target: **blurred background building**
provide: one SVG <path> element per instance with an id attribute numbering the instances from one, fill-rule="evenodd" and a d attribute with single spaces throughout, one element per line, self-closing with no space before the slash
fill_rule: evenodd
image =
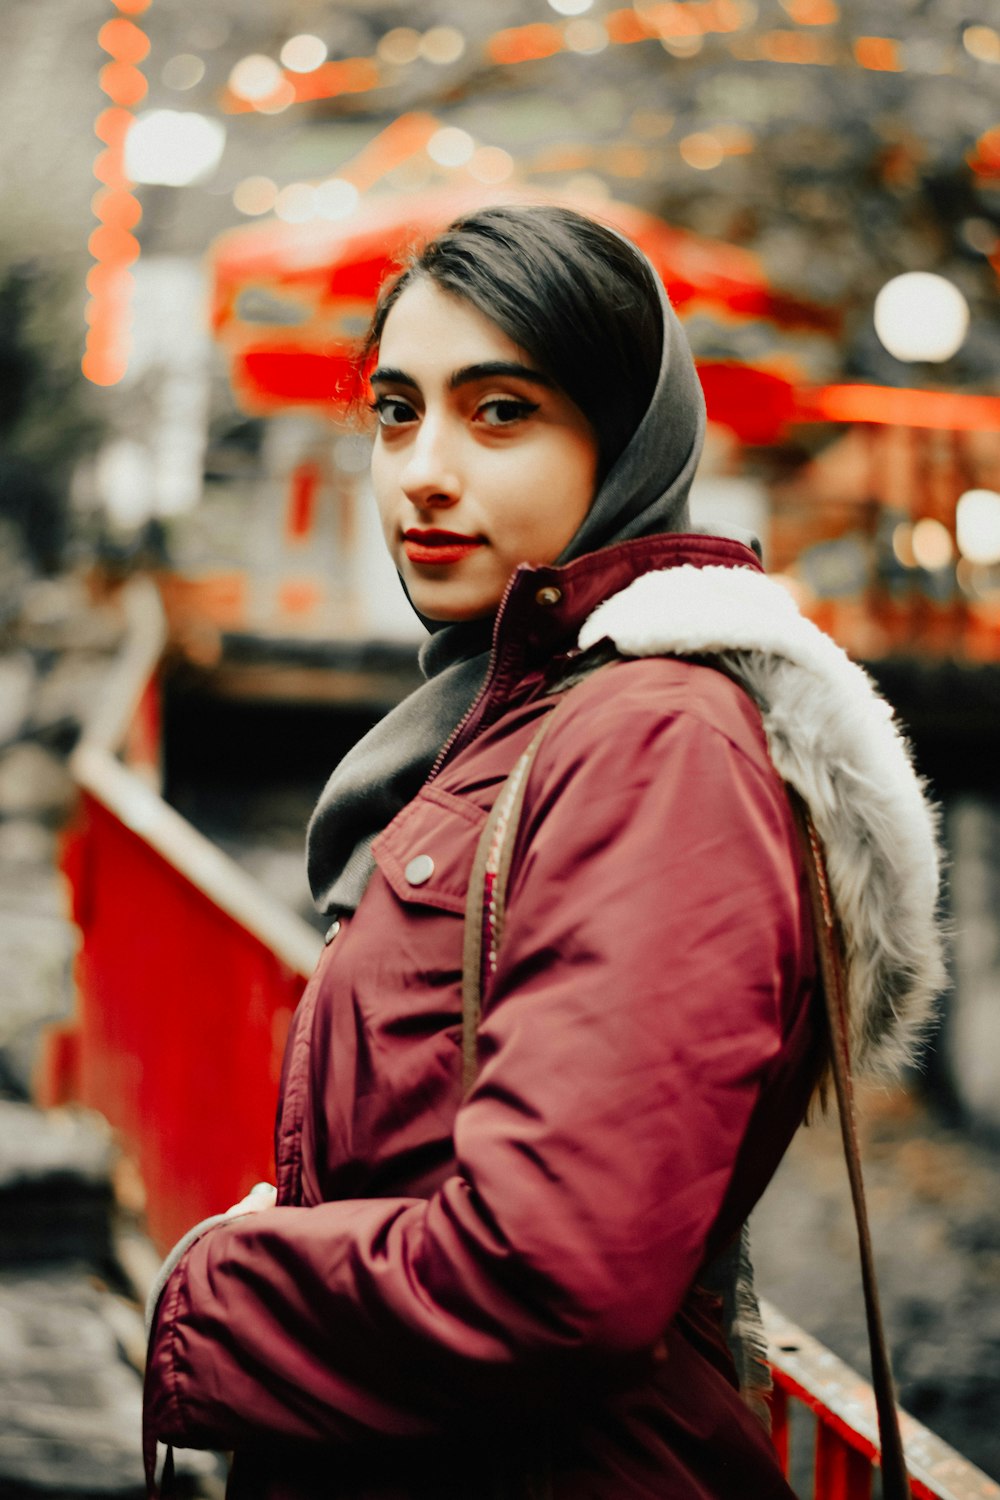
<path id="1" fill-rule="evenodd" d="M 303 918 L 309 914 L 300 856 L 304 818 L 337 753 L 414 683 L 418 627 L 384 558 L 367 486 L 368 433 L 358 417 L 349 354 L 387 269 L 467 203 L 553 196 L 616 223 L 650 253 L 685 324 L 702 376 L 712 424 L 694 498 L 696 517 L 750 528 L 802 608 L 869 667 L 913 734 L 919 763 L 940 798 L 951 868 L 954 986 L 928 1066 L 934 1125 L 987 1143 L 985 1159 L 954 1158 L 982 1199 L 1000 1129 L 1000 866 L 1000 309 L 1000 10 L 985 0 L 410 0 L 4 0 L 0 19 L 0 629 L 0 854 L 7 955 L 22 942 L 30 862 L 54 864 L 51 836 L 74 796 L 53 778 L 107 684 L 127 625 L 119 605 L 125 580 L 152 578 L 167 619 L 162 654 L 130 745 L 169 803 Z M 82 1065 L 68 1025 L 54 1055 L 13 981 L 0 1034 L 3 1091 L 13 1099 L 74 1097 Z M 982 1342 L 952 1367 L 962 1446 L 1000 1377 L 1000 1327 L 981 1325 Z M 1000 1223 L 966 1209 L 980 1303 L 1000 1277 Z M 996 1436 L 975 1454 L 1000 1473 Z M 931 1380 L 924 1415 L 946 1400 Z"/>

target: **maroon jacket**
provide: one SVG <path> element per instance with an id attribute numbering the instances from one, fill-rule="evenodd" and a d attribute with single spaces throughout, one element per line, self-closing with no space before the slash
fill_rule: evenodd
<path id="1" fill-rule="evenodd" d="M 626 662 L 573 688 L 533 765 L 514 859 L 499 967 L 485 989 L 479 1083 L 462 1103 L 460 1033 L 463 912 L 475 844 L 499 787 L 551 702 L 544 675 L 597 603 L 643 571 L 682 563 L 757 567 L 741 544 L 697 537 L 660 537 L 619 545 L 561 568 L 521 569 L 503 610 L 488 687 L 437 772 L 375 842 L 377 870 L 356 913 L 327 948 L 301 1002 L 290 1037 L 276 1131 L 279 1207 L 217 1225 L 186 1251 L 160 1298 L 147 1375 L 147 1433 L 177 1445 L 237 1450 L 230 1492 L 241 1500 L 404 1500 L 552 1494 L 555 1500 L 789 1497 L 766 1435 L 737 1392 L 714 1301 L 696 1285 L 700 1267 L 730 1241 L 762 1192 L 801 1118 L 816 1075 L 818 1047 L 808 906 L 787 797 L 768 757 L 758 711 L 743 690 L 712 666 L 667 657 Z"/>

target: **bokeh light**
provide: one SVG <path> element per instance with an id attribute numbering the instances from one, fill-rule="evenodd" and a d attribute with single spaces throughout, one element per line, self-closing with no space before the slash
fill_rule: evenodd
<path id="1" fill-rule="evenodd" d="M 270 178 L 261 174 L 244 178 L 235 188 L 233 194 L 233 202 L 238 211 L 249 216 L 256 216 L 270 212 L 274 207 L 278 193 L 277 184 Z"/>
<path id="2" fill-rule="evenodd" d="M 275 92 L 282 81 L 281 69 L 273 59 L 262 54 L 249 54 L 235 64 L 230 73 L 228 82 L 231 92 L 239 98 L 252 103 L 266 98 Z"/>
<path id="3" fill-rule="evenodd" d="M 326 61 L 328 50 L 326 43 L 318 36 L 306 32 L 289 38 L 281 48 L 280 59 L 283 66 L 294 72 L 307 73 L 314 71 Z"/>
<path id="4" fill-rule="evenodd" d="M 584 18 L 569 21 L 565 29 L 564 36 L 566 45 L 569 50 L 583 54 L 595 54 L 603 50 L 608 46 L 609 38 L 607 30 L 599 21 Z"/>
<path id="5" fill-rule="evenodd" d="M 695 169 L 704 171 L 714 169 L 720 165 L 724 157 L 723 145 L 714 134 L 707 132 L 694 132 L 684 137 L 679 143 L 678 150 L 685 163 Z"/>
<path id="6" fill-rule="evenodd" d="M 447 167 L 456 167 L 464 165 L 472 158 L 475 148 L 475 142 L 469 133 L 457 127 L 444 127 L 433 134 L 427 145 L 426 150 L 431 159 L 439 165 Z"/>
<path id="7" fill-rule="evenodd" d="M 101 48 L 117 61 L 128 64 L 136 64 L 141 62 L 148 56 L 150 49 L 150 41 L 144 31 L 132 22 L 119 16 L 103 24 L 98 34 L 98 41 Z"/>
<path id="8" fill-rule="evenodd" d="M 409 27 L 396 27 L 384 34 L 377 44 L 376 53 L 380 60 L 394 66 L 405 66 L 416 60 L 420 53 L 421 37 L 419 32 Z"/>
<path id="9" fill-rule="evenodd" d="M 553 11 L 565 16 L 579 16 L 590 10 L 593 4 L 593 0 L 547 0 Z"/>
<path id="10" fill-rule="evenodd" d="M 977 60 L 994 63 L 1000 62 L 1000 33 L 991 26 L 983 25 L 970 25 L 965 28 L 962 35 L 963 46 L 968 53 Z"/>
<path id="11" fill-rule="evenodd" d="M 306 223 L 316 216 L 314 188 L 310 184 L 299 182 L 290 184 L 279 192 L 275 201 L 274 210 L 279 219 L 287 223 L 294 224 Z"/>
<path id="12" fill-rule="evenodd" d="M 446 65 L 458 60 L 464 53 L 466 46 L 465 36 L 456 27 L 448 25 L 432 26 L 419 41 L 419 55 L 437 65 Z"/>
<path id="13" fill-rule="evenodd" d="M 894 529 L 892 535 L 892 549 L 897 560 L 903 567 L 912 568 L 917 567 L 917 561 L 913 547 L 913 526 L 907 522 L 900 522 Z"/>
<path id="14" fill-rule="evenodd" d="M 964 341 L 969 322 L 969 309 L 964 297 L 955 285 L 941 276 L 927 272 L 910 272 L 894 278 L 883 287 L 876 298 L 874 308 L 874 322 L 877 335 L 888 352 L 898 359 L 908 361 L 942 362 L 952 357 Z"/>
<path id="15" fill-rule="evenodd" d="M 282 112 L 295 102 L 296 96 L 295 88 L 290 81 L 282 76 L 275 89 L 267 95 L 253 102 L 253 106 L 256 111 L 263 114 L 277 114 Z"/>
<path id="16" fill-rule="evenodd" d="M 161 80 L 165 86 L 177 91 L 189 90 L 197 85 L 205 75 L 205 64 L 201 58 L 191 53 L 181 53 L 172 57 L 164 64 L 160 74 Z"/>
<path id="17" fill-rule="evenodd" d="M 125 142 L 126 171 L 134 182 L 181 186 L 206 179 L 219 165 L 226 143 L 226 129 L 219 121 L 197 113 L 158 109 L 139 115 Z"/>
<path id="18" fill-rule="evenodd" d="M 482 146 L 475 150 L 468 163 L 468 171 L 473 178 L 486 185 L 498 184 L 512 177 L 515 167 L 514 158 L 506 151 L 496 146 Z"/>
<path id="19" fill-rule="evenodd" d="M 916 522 L 912 530 L 911 544 L 914 557 L 918 566 L 928 571 L 937 571 L 946 567 L 952 562 L 955 554 L 954 542 L 948 529 L 939 521 L 930 517 L 925 517 Z"/>
<path id="20" fill-rule="evenodd" d="M 132 64 L 116 60 L 108 63 L 99 72 L 99 83 L 102 90 L 115 104 L 129 108 L 140 102 L 145 96 L 148 90 L 148 83 L 142 72 Z"/>
<path id="21" fill-rule="evenodd" d="M 319 184 L 313 191 L 313 211 L 321 218 L 333 221 L 344 219 L 354 212 L 360 201 L 360 193 L 354 184 L 342 178 L 333 177 Z"/>
<path id="22" fill-rule="evenodd" d="M 986 489 L 972 489 L 964 493 L 957 502 L 956 519 L 957 542 L 961 553 L 970 563 L 989 565 L 1000 562 L 1000 493 Z"/>

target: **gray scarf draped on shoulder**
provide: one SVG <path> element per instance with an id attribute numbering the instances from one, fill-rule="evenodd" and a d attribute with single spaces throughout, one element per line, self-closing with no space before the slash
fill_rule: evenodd
<path id="1" fill-rule="evenodd" d="M 367 733 L 338 764 L 322 792 L 308 829 L 308 872 L 314 899 L 322 912 L 341 914 L 356 909 L 373 869 L 372 840 L 419 791 L 447 738 L 472 704 L 486 677 L 494 621 L 478 620 L 439 627 L 420 651 L 420 666 L 427 680 Z M 585 520 L 557 561 L 563 564 L 607 546 L 645 535 L 689 529 L 688 494 L 701 453 L 705 423 L 704 401 L 687 340 L 662 288 L 664 339 L 660 370 L 651 402 L 631 440 L 601 484 Z"/>

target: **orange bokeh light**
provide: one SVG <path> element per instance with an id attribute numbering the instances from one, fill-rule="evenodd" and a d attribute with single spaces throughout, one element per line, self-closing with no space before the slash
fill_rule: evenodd
<path id="1" fill-rule="evenodd" d="M 140 248 L 138 240 L 126 230 L 105 225 L 93 231 L 88 240 L 88 248 L 94 259 L 111 264 L 126 265 L 138 259 Z"/>
<path id="2" fill-rule="evenodd" d="M 328 62 L 308 73 L 298 75 L 290 80 L 295 90 L 297 102 L 336 96 L 343 93 L 362 92 L 377 87 L 381 81 L 379 69 L 373 60 L 368 58 L 349 58 Z"/>
<path id="3" fill-rule="evenodd" d="M 94 131 L 99 140 L 110 146 L 122 146 L 134 120 L 130 111 L 116 106 L 111 106 L 103 111 L 95 122 Z"/>
<path id="4" fill-rule="evenodd" d="M 499 31 L 490 38 L 486 45 L 487 54 L 492 61 L 499 64 L 511 64 L 542 59 L 554 55 L 563 49 L 563 37 L 559 28 L 549 23 L 539 22 Z"/>
<path id="5" fill-rule="evenodd" d="M 788 30 L 773 30 L 760 37 L 760 55 L 770 60 L 784 63 L 815 64 L 824 61 L 826 55 L 822 38 Z"/>
<path id="6" fill-rule="evenodd" d="M 119 16 L 105 23 L 101 28 L 98 34 L 99 45 L 116 60 L 128 64 L 136 64 L 145 59 L 150 50 L 150 41 L 146 34 L 131 21 Z"/>
<path id="7" fill-rule="evenodd" d="M 130 230 L 138 224 L 142 216 L 142 207 L 138 200 L 132 193 L 119 189 L 111 189 L 106 188 L 98 191 L 91 200 L 91 207 L 95 217 L 103 224 L 116 228 Z"/>
<path id="8" fill-rule="evenodd" d="M 111 350 L 92 350 L 88 348 L 81 362 L 81 368 L 85 377 L 96 385 L 105 386 L 116 384 L 123 378 L 127 368 L 127 362 L 122 354 Z"/>
<path id="9" fill-rule="evenodd" d="M 94 161 L 93 172 L 96 179 L 111 188 L 125 188 L 131 185 L 125 171 L 123 150 L 119 147 L 109 147 L 98 154 Z"/>
<path id="10" fill-rule="evenodd" d="M 801 25 L 822 26 L 834 24 L 839 18 L 839 10 L 835 0 L 782 0 L 782 4 L 792 20 Z"/>
<path id="11" fill-rule="evenodd" d="M 857 39 L 854 45 L 855 57 L 860 66 L 876 71 L 902 71 L 902 64 L 900 58 L 898 44 L 894 39 L 874 36 L 864 36 Z"/>
<path id="12" fill-rule="evenodd" d="M 134 121 L 131 111 L 148 93 L 148 82 L 137 66 L 149 55 L 150 41 L 141 28 L 123 16 L 142 14 L 151 0 L 113 0 L 121 14 L 103 23 L 98 34 L 99 45 L 113 59 L 100 69 L 99 84 L 112 103 L 97 116 L 94 133 L 107 147 L 96 156 L 93 168 L 95 179 L 105 185 L 93 195 L 91 206 L 99 225 L 88 238 L 88 248 L 95 261 L 85 280 L 90 296 L 84 311 L 85 322 L 90 325 L 81 366 L 83 376 L 96 385 L 109 386 L 121 381 L 127 370 L 130 342 L 128 334 L 129 304 L 135 280 L 126 268 L 140 257 L 140 243 L 131 232 L 142 219 L 142 205 L 132 192 L 125 166 L 125 142 Z"/>
<path id="13" fill-rule="evenodd" d="M 85 284 L 88 291 L 96 298 L 103 300 L 127 299 L 134 287 L 134 278 L 127 269 L 120 265 L 99 262 L 92 266 L 86 277 Z"/>
<path id="14" fill-rule="evenodd" d="M 1000 126 L 987 130 L 977 141 L 973 152 L 966 156 L 970 166 L 977 175 L 990 178 L 1000 177 Z"/>
<path id="15" fill-rule="evenodd" d="M 140 102 L 145 96 L 148 90 L 148 83 L 143 74 L 132 64 L 113 60 L 102 68 L 99 75 L 99 83 L 102 90 L 115 104 L 130 107 Z"/>

